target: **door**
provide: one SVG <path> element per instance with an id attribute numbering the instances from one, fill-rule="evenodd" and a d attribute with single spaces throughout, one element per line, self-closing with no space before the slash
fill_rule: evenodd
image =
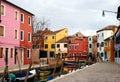
<path id="1" fill-rule="evenodd" d="M 23 66 L 24 62 L 24 49 L 21 49 L 21 63 Z"/>
<path id="2" fill-rule="evenodd" d="M 8 65 L 8 48 L 6 48 L 5 51 L 5 64 Z"/>
<path id="3" fill-rule="evenodd" d="M 17 50 L 15 47 L 14 56 L 14 64 L 17 64 L 17 53 L 18 55 Z"/>

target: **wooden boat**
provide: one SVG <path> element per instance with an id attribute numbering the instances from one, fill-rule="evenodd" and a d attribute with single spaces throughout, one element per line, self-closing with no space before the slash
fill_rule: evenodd
<path id="1" fill-rule="evenodd" d="M 15 73 L 16 78 L 15 82 L 24 82 L 26 77 L 26 72 L 21 72 L 16 74 Z M 28 76 L 27 82 L 34 82 L 34 74 L 33 73 L 29 73 Z"/>
<path id="2" fill-rule="evenodd" d="M 52 72 L 50 71 L 41 71 L 40 73 L 40 77 L 46 76 L 50 74 Z"/>

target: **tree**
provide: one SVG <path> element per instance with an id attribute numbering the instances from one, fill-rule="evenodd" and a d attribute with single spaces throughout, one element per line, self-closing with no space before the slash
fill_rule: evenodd
<path id="1" fill-rule="evenodd" d="M 43 17 L 40 19 L 36 17 L 33 19 L 33 33 L 35 33 L 39 30 L 43 31 L 44 30 L 46 29 L 44 28 L 49 28 L 50 24 L 49 25 L 49 20 L 47 20 Z"/>
<path id="2" fill-rule="evenodd" d="M 39 19 L 40 18 L 34 18 L 33 21 L 33 43 L 34 47 L 33 45 L 34 48 L 39 48 L 44 47 L 43 42 L 44 44 L 44 38 L 43 37 L 46 32 L 49 31 L 48 29 L 50 25 L 49 22 L 49 20 L 45 20 L 44 16 L 43 18 Z"/>

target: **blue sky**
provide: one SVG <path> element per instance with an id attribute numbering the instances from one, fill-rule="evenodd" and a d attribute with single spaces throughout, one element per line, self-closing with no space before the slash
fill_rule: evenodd
<path id="1" fill-rule="evenodd" d="M 120 0 L 7 0 L 11 2 L 12 2 L 28 11 L 29 11 L 36 15 L 35 16 L 39 18 L 43 18 L 43 17 L 47 20 L 49 20 L 50 25 L 49 29 L 54 30 L 52 31 L 58 30 L 62 28 L 68 28 L 69 34 L 70 35 L 71 35 L 77 32 L 80 32 L 87 36 L 95 35 L 97 30 L 98 30 L 106 26 L 111 25 L 118 25 L 119 23 L 119 22 L 116 18 L 116 14 L 112 13 L 105 12 L 105 17 L 102 17 L 102 10 L 107 10 L 116 12 L 117 10 L 117 8 L 120 4 Z"/>

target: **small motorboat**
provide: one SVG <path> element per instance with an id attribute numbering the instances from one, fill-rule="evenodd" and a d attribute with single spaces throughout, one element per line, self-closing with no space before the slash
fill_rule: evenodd
<path id="1" fill-rule="evenodd" d="M 16 78 L 15 82 L 24 82 L 26 78 L 26 72 L 20 72 L 16 74 L 15 73 Z M 36 74 L 32 73 L 29 72 L 27 80 L 27 82 L 34 82 L 34 77 L 35 75 Z"/>
<path id="2" fill-rule="evenodd" d="M 41 71 L 40 73 L 40 77 L 48 76 L 51 72 L 52 71 Z"/>

